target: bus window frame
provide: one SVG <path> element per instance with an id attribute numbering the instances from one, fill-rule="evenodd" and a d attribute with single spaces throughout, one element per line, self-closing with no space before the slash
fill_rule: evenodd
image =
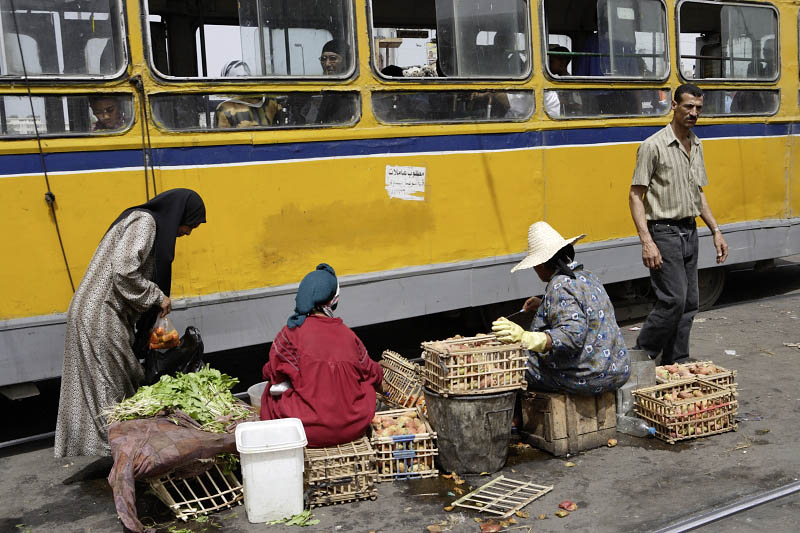
<path id="1" fill-rule="evenodd" d="M 152 105 L 152 97 L 179 96 L 185 96 L 198 95 L 202 96 L 223 95 L 229 96 L 233 94 L 246 97 L 250 94 L 257 96 L 263 96 L 265 92 L 243 91 L 235 92 L 218 90 L 183 92 L 167 91 L 148 94 L 147 105 L 149 116 L 149 122 L 160 132 L 173 135 L 194 134 L 212 134 L 240 132 L 267 132 L 313 130 L 344 129 L 353 128 L 359 125 L 363 117 L 364 98 L 361 91 L 352 88 L 334 91 L 312 90 L 288 90 L 284 92 L 299 93 L 307 92 L 311 94 L 332 93 L 357 95 L 356 102 L 357 111 L 352 121 L 345 123 L 302 124 L 290 127 L 270 126 L 237 127 L 227 128 L 195 128 L 171 129 L 164 126 L 162 122 L 156 120 Z M 277 91 L 269 91 L 273 93 Z"/>
<path id="2" fill-rule="evenodd" d="M 216 84 L 247 85 L 267 81 L 271 83 L 280 84 L 314 83 L 321 82 L 341 84 L 352 81 L 359 76 L 358 36 L 355 0 L 345 0 L 349 6 L 350 26 L 350 36 L 352 40 L 352 59 L 352 65 L 348 72 L 338 75 L 300 76 L 270 76 L 204 77 L 200 76 L 192 77 L 169 76 L 162 73 L 155 67 L 151 53 L 152 47 L 150 27 L 148 22 L 149 10 L 148 0 L 140 0 L 143 40 L 143 52 L 145 56 L 148 69 L 154 78 L 165 83 L 184 84 L 188 83 L 205 84 Z"/>
<path id="3" fill-rule="evenodd" d="M 581 76 L 555 77 L 549 72 L 548 45 L 548 30 L 545 9 L 545 0 L 539 0 L 539 10 L 541 58 L 542 71 L 546 79 L 552 82 L 575 83 L 592 83 L 601 84 L 611 81 L 622 81 L 635 84 L 662 84 L 667 82 L 671 75 L 672 68 L 671 48 L 669 40 L 669 30 L 668 7 L 665 0 L 659 0 L 663 11 L 665 50 L 664 60 L 666 67 L 664 75 L 659 78 L 652 78 L 621 76 Z"/>
<path id="4" fill-rule="evenodd" d="M 780 11 L 770 2 L 741 2 L 722 0 L 679 0 L 675 6 L 675 30 L 678 76 L 683 82 L 698 85 L 709 83 L 718 84 L 775 84 L 780 80 L 782 72 L 781 65 L 780 22 Z M 777 56 L 775 77 L 771 79 L 759 78 L 685 78 L 680 66 L 682 56 L 680 46 L 681 25 L 680 20 L 680 7 L 686 3 L 710 4 L 722 6 L 727 5 L 772 9 L 776 16 L 775 37 L 775 43 Z M 756 115 L 760 116 L 771 116 L 769 115 Z"/>
<path id="5" fill-rule="evenodd" d="M 131 115 L 129 123 L 124 129 L 119 130 L 75 132 L 41 133 L 43 132 L 20 135 L 4 135 L 0 132 L 0 142 L 5 141 L 27 140 L 39 138 L 48 139 L 73 138 L 85 138 L 121 136 L 131 131 L 137 123 L 138 117 L 137 108 L 139 95 L 134 92 L 102 92 L 90 93 L 86 92 L 66 93 L 33 93 L 29 95 L 27 92 L 21 93 L 12 93 L 0 91 L 0 97 L 18 96 L 26 99 L 30 97 L 36 98 L 59 97 L 74 97 L 79 96 L 86 97 L 87 101 L 92 96 L 98 96 L 119 97 L 124 96 L 130 98 L 131 111 Z"/>
<path id="6" fill-rule="evenodd" d="M 89 75 L 32 75 L 28 72 L 27 76 L 23 75 L 0 75 L 0 85 L 8 83 L 14 84 L 20 81 L 37 81 L 75 83 L 92 83 L 117 81 L 128 77 L 131 63 L 130 35 L 128 29 L 128 17 L 127 4 L 126 0 L 113 0 L 118 2 L 119 8 L 118 15 L 121 27 L 120 32 L 122 43 L 122 49 L 124 56 L 118 71 L 108 75 L 97 75 L 93 76 Z"/>
<path id="7" fill-rule="evenodd" d="M 374 18 L 372 6 L 373 0 L 367 0 L 367 20 L 370 57 L 369 63 L 373 76 L 381 82 L 407 84 L 405 83 L 446 84 L 452 85 L 463 84 L 468 84 L 472 85 L 489 82 L 522 84 L 530 81 L 533 76 L 533 61 L 534 55 L 532 13 L 531 4 L 536 0 L 527 0 L 528 6 L 526 13 L 527 33 L 528 31 L 527 41 L 530 46 L 530 59 L 527 71 L 523 76 L 516 78 L 490 76 L 478 77 L 405 77 L 401 78 L 385 76 L 377 69 L 374 61 L 375 57 L 374 41 L 372 36 L 375 29 L 372 23 Z"/>

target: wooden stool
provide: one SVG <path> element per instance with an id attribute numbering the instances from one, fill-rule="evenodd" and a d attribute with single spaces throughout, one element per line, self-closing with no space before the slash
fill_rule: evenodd
<path id="1" fill-rule="evenodd" d="M 609 392 L 594 396 L 587 396 L 559 393 L 525 392 L 522 399 L 523 424 L 521 434 L 524 441 L 533 446 L 549 452 L 556 456 L 562 456 L 606 445 L 609 438 L 614 438 L 616 431 L 615 392 Z"/>

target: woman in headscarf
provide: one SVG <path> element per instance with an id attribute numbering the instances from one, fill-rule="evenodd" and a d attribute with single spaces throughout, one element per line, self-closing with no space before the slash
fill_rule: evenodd
<path id="1" fill-rule="evenodd" d="M 302 421 L 310 447 L 326 447 L 353 441 L 364 434 L 375 412 L 376 390 L 380 390 L 383 374 L 381 366 L 370 358 L 362 342 L 340 319 L 333 316 L 339 297 L 339 286 L 333 268 L 323 263 L 304 277 L 298 288 L 295 311 L 273 341 L 267 362 L 263 368 L 263 377 L 270 382 L 261 399 L 261 420 L 288 418 L 298 418 Z"/>
<path id="2" fill-rule="evenodd" d="M 594 395 L 620 388 L 629 378 L 629 356 L 609 298 L 598 278 L 575 261 L 574 243 L 585 235 L 566 240 L 546 222 L 540 221 L 530 227 L 528 236 L 529 246 L 528 255 L 510 272 L 533 267 L 541 280 L 548 284 L 543 299 L 531 298 L 525 304 L 525 310 L 538 310 L 530 331 L 525 331 L 518 325 L 502 317 L 493 323 L 493 330 L 501 342 L 520 342 L 528 351 L 528 368 L 526 374 L 529 390 Z"/>
<path id="3" fill-rule="evenodd" d="M 134 394 L 145 376 L 134 346 L 146 346 L 151 328 L 158 316 L 164 316 L 171 311 L 170 288 L 176 238 L 191 234 L 193 229 L 206 221 L 204 203 L 196 192 L 186 189 L 172 189 L 159 194 L 146 203 L 124 210 L 112 224 L 101 241 L 71 302 L 67 313 L 65 347 L 55 445 L 55 457 L 87 455 L 108 456 L 110 451 L 105 420 L 99 415 L 102 409 Z"/>

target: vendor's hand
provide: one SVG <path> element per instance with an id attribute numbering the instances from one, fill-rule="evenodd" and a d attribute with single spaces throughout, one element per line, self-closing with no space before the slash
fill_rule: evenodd
<path id="1" fill-rule="evenodd" d="M 518 342 L 526 349 L 542 353 L 547 349 L 548 338 L 547 333 L 526 331 L 521 327 L 505 318 L 504 316 L 493 322 L 492 330 L 500 341 L 506 343 Z"/>
<path id="2" fill-rule="evenodd" d="M 161 310 L 160 317 L 164 317 L 171 312 L 172 307 L 171 306 L 171 300 L 168 296 L 164 295 L 164 297 L 160 305 Z"/>
<path id="3" fill-rule="evenodd" d="M 504 343 L 511 343 L 520 341 L 524 332 L 522 327 L 504 317 L 501 317 L 492 323 L 492 330 L 499 340 Z"/>
<path id="4" fill-rule="evenodd" d="M 649 269 L 660 270 L 662 263 L 662 258 L 659 250 L 655 242 L 651 240 L 651 241 L 642 243 L 642 256 L 643 264 Z"/>
<path id="5" fill-rule="evenodd" d="M 717 255 L 716 260 L 717 264 L 724 263 L 727 258 L 728 254 L 728 246 L 724 238 L 720 232 L 714 232 L 714 243 L 716 250 Z"/>
<path id="6" fill-rule="evenodd" d="M 526 300 L 523 306 L 522 310 L 526 312 L 536 312 L 541 304 L 542 302 L 541 298 L 535 297 L 537 296 L 532 296 Z"/>

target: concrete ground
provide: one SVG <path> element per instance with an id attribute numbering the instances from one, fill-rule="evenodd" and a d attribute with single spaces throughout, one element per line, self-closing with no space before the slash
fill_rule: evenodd
<path id="1" fill-rule="evenodd" d="M 699 314 L 692 335 L 693 356 L 738 371 L 739 397 L 738 431 L 671 445 L 652 439 L 639 439 L 619 434 L 619 446 L 599 448 L 568 458 L 575 466 L 536 450 L 512 450 L 507 466 L 498 475 L 554 486 L 553 491 L 524 508 L 531 518 L 520 518 L 507 530 L 528 531 L 583 531 L 606 532 L 654 530 L 685 517 L 755 493 L 796 481 L 800 478 L 800 386 L 800 349 L 783 343 L 800 343 L 800 261 L 770 272 L 733 274 L 719 307 Z M 102 479 L 66 485 L 60 483 L 92 461 L 86 458 L 54 459 L 50 442 L 2 450 L 0 457 L 0 532 L 116 532 L 124 530 L 116 516 L 109 485 Z M 320 523 L 307 531 L 424 532 L 432 523 L 454 532 L 479 532 L 475 511 L 447 512 L 442 509 L 453 501 L 453 480 L 443 478 L 380 484 L 378 500 L 334 506 L 313 510 Z M 292 532 L 292 527 L 248 523 L 243 505 L 215 515 L 207 522 L 173 522 L 166 508 L 141 490 L 138 505 L 144 522 L 158 525 L 161 532 Z M 700 529 L 707 532 L 798 531 L 800 492 Z M 556 518 L 557 504 L 566 498 L 577 502 L 579 509 L 564 518 Z M 495 476 L 468 476 L 463 487 L 477 487 Z M 631 345 L 635 337 L 634 324 L 625 324 L 624 334 Z M 547 520 L 535 519 L 545 513 Z"/>

